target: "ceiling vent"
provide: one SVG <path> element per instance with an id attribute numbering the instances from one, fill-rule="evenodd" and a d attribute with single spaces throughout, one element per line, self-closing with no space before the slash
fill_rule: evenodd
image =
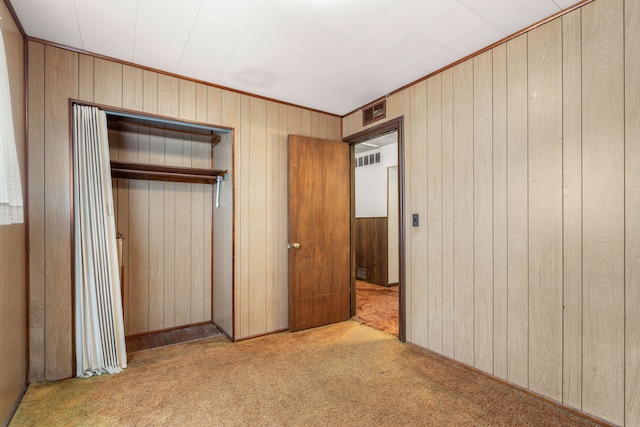
<path id="1" fill-rule="evenodd" d="M 367 107 L 363 108 L 362 112 L 363 122 L 363 127 L 378 120 L 382 119 L 386 117 L 386 99 L 381 101 L 374 103 Z"/>

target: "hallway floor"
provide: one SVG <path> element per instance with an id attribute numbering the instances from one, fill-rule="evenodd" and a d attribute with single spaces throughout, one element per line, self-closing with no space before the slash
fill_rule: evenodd
<path id="1" fill-rule="evenodd" d="M 352 318 L 357 322 L 394 335 L 398 336 L 398 313 L 399 305 L 398 286 L 388 287 L 372 284 L 358 280 L 356 282 L 356 315 Z"/>

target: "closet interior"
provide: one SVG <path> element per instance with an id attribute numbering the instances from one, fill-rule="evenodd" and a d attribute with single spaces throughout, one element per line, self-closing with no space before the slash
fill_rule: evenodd
<path id="1" fill-rule="evenodd" d="M 127 337 L 210 323 L 214 323 L 226 335 L 233 337 L 232 316 L 232 223 L 233 204 L 231 130 L 146 116 L 107 112 L 115 220 L 122 246 L 121 257 L 122 294 L 125 332 Z"/>

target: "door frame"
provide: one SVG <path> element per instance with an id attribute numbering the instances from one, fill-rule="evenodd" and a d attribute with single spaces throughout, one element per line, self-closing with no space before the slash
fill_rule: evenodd
<path id="1" fill-rule="evenodd" d="M 355 315 L 355 216 L 355 182 L 354 145 L 396 130 L 398 141 L 398 183 L 399 235 L 399 291 L 398 338 L 404 343 L 406 339 L 406 292 L 405 239 L 405 199 L 404 195 L 405 171 L 404 146 L 404 117 L 401 116 L 343 138 L 343 142 L 350 144 L 351 162 L 351 177 L 350 181 L 351 197 L 351 316 Z"/>

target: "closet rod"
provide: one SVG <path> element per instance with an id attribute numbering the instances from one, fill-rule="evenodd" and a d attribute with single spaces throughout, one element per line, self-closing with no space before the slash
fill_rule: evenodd
<path id="1" fill-rule="evenodd" d="M 217 176 L 223 176 L 228 172 L 225 170 L 220 170 L 193 168 L 177 167 L 161 165 L 146 164 L 125 162 L 111 161 L 111 172 L 112 178 L 136 179 L 145 180 L 153 180 L 175 182 L 213 184 L 217 182 Z"/>
<path id="2" fill-rule="evenodd" d="M 217 145 L 220 141 L 220 136 L 213 134 L 206 134 L 204 133 L 191 131 L 174 129 L 158 126 L 150 124 L 136 123 L 131 122 L 127 121 L 120 120 L 112 122 L 112 123 L 128 125 L 134 126 L 138 126 L 168 131 L 188 134 L 211 138 L 211 143 L 213 146 Z"/>

